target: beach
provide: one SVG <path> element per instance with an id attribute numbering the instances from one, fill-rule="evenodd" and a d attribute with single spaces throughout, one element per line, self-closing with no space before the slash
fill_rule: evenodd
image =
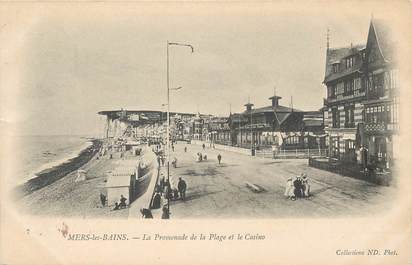
<path id="1" fill-rule="evenodd" d="M 101 140 L 92 140 L 93 144 L 81 152 L 78 157 L 73 158 L 65 163 L 39 173 L 37 177 L 17 187 L 15 191 L 17 206 L 21 209 L 23 213 L 31 215 L 89 218 L 104 216 L 111 217 L 127 218 L 128 214 L 128 209 L 116 211 L 111 211 L 109 207 L 102 207 L 100 200 L 100 192 L 104 191 L 104 187 L 106 180 L 106 173 L 114 167 L 115 161 L 119 159 L 116 153 L 113 159 L 109 159 L 108 155 L 98 158 L 98 151 L 101 145 Z M 87 179 L 76 183 L 77 173 L 78 168 L 86 171 Z"/>

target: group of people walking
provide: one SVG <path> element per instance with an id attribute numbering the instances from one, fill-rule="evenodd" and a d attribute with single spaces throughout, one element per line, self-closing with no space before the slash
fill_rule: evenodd
<path id="1" fill-rule="evenodd" d="M 303 172 L 300 176 L 292 177 L 288 178 L 286 182 L 285 192 L 284 194 L 288 199 L 295 200 L 299 198 L 306 198 L 310 196 L 310 187 L 309 180 L 308 176 L 304 173 Z"/>

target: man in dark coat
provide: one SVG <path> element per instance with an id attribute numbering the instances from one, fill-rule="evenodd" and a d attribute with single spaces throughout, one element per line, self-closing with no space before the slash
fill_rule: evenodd
<path id="1" fill-rule="evenodd" d="M 219 163 L 220 165 L 221 161 L 222 157 L 220 153 L 219 153 L 217 157 Z"/>
<path id="2" fill-rule="evenodd" d="M 302 196 L 302 183 L 299 177 L 297 178 L 293 181 L 294 188 L 295 186 L 294 193 L 296 198 L 301 198 Z"/>
<path id="3" fill-rule="evenodd" d="M 185 194 L 187 186 L 185 181 L 180 177 L 179 180 L 178 184 L 178 188 L 180 195 L 181 199 L 184 200 L 185 200 Z"/>
<path id="4" fill-rule="evenodd" d="M 121 195 L 119 207 L 122 208 L 126 208 L 127 207 L 126 203 L 127 199 L 122 195 Z"/>
<path id="5" fill-rule="evenodd" d="M 100 193 L 100 198 L 102 206 L 104 207 L 106 202 L 106 196 L 102 193 Z"/>

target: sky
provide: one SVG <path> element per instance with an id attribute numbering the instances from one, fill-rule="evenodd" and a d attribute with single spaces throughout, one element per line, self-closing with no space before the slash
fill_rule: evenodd
<path id="1" fill-rule="evenodd" d="M 206 11 L 199 7 L 185 11 L 175 8 L 155 11 L 143 8 L 133 12 L 124 11 L 110 16 L 106 14 L 56 15 L 49 13 L 38 17 L 22 35 L 18 52 L 21 58 L 19 70 L 18 101 L 14 107 L 19 107 L 17 123 L 21 133 L 41 135 L 48 134 L 69 134 L 92 135 L 100 133 L 104 119 L 96 113 L 102 110 L 131 109 L 166 110 L 161 105 L 166 103 L 166 41 L 188 43 L 194 46 L 194 54 L 186 47 L 170 46 L 170 77 L 171 87 L 183 87 L 179 90 L 171 92 L 171 111 L 228 115 L 231 106 L 232 113 L 243 111 L 248 99 L 257 107 L 270 105 L 269 97 L 273 95 L 276 86 L 276 94 L 282 97 L 280 105 L 290 106 L 292 96 L 294 108 L 305 110 L 316 110 L 322 107 L 326 89 L 322 83 L 324 75 L 326 46 L 326 30 L 330 27 L 330 47 L 336 47 L 362 43 L 366 43 L 370 17 L 365 15 L 347 14 L 339 15 L 290 9 L 282 10 L 260 8 L 237 12 L 224 7 Z"/>

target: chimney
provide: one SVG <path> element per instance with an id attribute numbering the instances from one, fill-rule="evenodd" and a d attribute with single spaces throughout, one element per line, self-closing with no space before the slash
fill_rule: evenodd
<path id="1" fill-rule="evenodd" d="M 279 106 L 279 99 L 283 98 L 282 97 L 276 96 L 271 96 L 273 97 L 268 98 L 272 100 L 272 107 L 274 107 L 274 108 Z"/>

